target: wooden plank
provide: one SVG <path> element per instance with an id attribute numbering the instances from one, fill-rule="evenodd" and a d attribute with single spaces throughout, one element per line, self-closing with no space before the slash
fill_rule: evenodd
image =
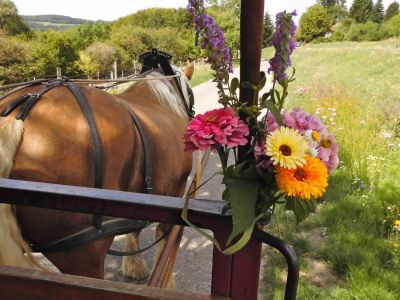
<path id="1" fill-rule="evenodd" d="M 110 216 L 121 217 L 184 225 L 181 216 L 183 205 L 183 199 L 181 198 L 110 190 L 71 186 L 6 179 L 0 179 L 0 202 L 22 205 L 88 213 Z M 195 223 L 205 228 L 210 228 L 210 226 L 224 226 L 221 224 L 230 224 L 231 220 L 230 216 L 221 216 L 221 212 L 224 205 L 224 201 L 195 199 L 197 200 L 190 203 L 190 219 Z"/>
<path id="2" fill-rule="evenodd" d="M 216 296 L 187 293 L 137 285 L 69 275 L 49 273 L 35 270 L 5 266 L 0 266 L 0 299 L 5 300 L 29 300 L 33 299 L 48 300 L 63 300 L 80 299 L 89 300 L 93 299 L 100 300 L 164 300 L 226 300 L 230 298 Z"/>

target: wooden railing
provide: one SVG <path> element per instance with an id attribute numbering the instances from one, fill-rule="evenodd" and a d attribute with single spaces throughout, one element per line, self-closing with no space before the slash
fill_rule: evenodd
<path id="1" fill-rule="evenodd" d="M 98 280 L 81 277 L 56 274 L 46 274 L 36 271 L 24 271 L 20 269 L 7 267 L 0 267 L 0 299 L 143 299 L 229 299 L 217 297 L 229 297 L 234 300 L 257 300 L 261 257 L 261 241 L 271 245 L 283 253 L 288 261 L 289 269 L 285 299 L 295 299 L 298 276 L 298 268 L 296 256 L 291 248 L 278 239 L 256 229 L 253 239 L 239 252 L 230 256 L 223 255 L 214 247 L 213 252 L 213 257 L 211 291 L 211 296 L 168 291 L 129 284 Z M 14 204 L 119 217 L 174 224 L 185 225 L 181 218 L 183 199 L 178 198 L 126 192 L 89 188 L 23 181 L 4 179 L 0 179 L 0 202 Z M 224 205 L 223 201 L 203 200 L 199 199 L 190 203 L 189 210 L 190 219 L 198 226 L 212 231 L 215 238 L 223 244 L 231 229 L 231 216 L 221 214 Z M 43 297 L 18 297 L 19 293 L 25 295 L 43 293 Z M 69 298 L 62 298 L 64 295 L 73 295 Z M 60 294 L 60 298 L 52 297 Z M 46 295 L 50 290 L 52 294 Z"/>

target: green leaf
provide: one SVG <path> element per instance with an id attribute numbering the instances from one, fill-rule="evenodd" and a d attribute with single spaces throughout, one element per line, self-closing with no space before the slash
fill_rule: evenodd
<path id="1" fill-rule="evenodd" d="M 266 81 L 265 72 L 263 78 L 262 76 L 260 82 L 257 86 L 257 91 L 258 91 L 262 90 L 266 83 Z"/>
<path id="2" fill-rule="evenodd" d="M 317 204 L 315 200 L 304 200 L 296 198 L 290 197 L 285 198 L 287 199 L 285 208 L 288 210 L 292 210 L 295 214 L 297 223 L 299 223 L 306 219 L 310 214 L 315 212 L 316 210 Z"/>
<path id="3" fill-rule="evenodd" d="M 232 94 L 234 94 L 238 88 L 240 84 L 239 80 L 237 80 L 239 79 L 235 77 L 231 80 L 231 84 L 230 89 Z"/>
<path id="4" fill-rule="evenodd" d="M 284 126 L 285 125 L 279 110 L 278 109 L 273 103 L 272 101 L 266 101 L 266 107 L 274 116 L 276 120 L 280 126 Z"/>
<path id="5" fill-rule="evenodd" d="M 229 200 L 232 211 L 233 225 L 233 229 L 227 241 L 228 246 L 236 236 L 254 226 L 255 214 L 255 210 L 259 187 L 260 187 L 259 181 L 249 180 L 227 179 L 225 183 L 229 192 Z"/>
<path id="6" fill-rule="evenodd" d="M 257 86 L 254 85 L 249 82 L 245 81 L 243 82 L 241 82 L 241 87 L 246 88 L 247 88 L 251 89 L 255 91 L 257 90 Z"/>

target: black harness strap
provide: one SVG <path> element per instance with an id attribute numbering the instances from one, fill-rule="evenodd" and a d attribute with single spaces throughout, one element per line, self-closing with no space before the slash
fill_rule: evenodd
<path id="1" fill-rule="evenodd" d="M 24 120 L 32 107 L 43 94 L 47 92 L 51 89 L 57 86 L 62 84 L 62 82 L 51 82 L 53 83 L 48 83 L 44 88 L 37 93 L 35 94 L 27 94 L 20 97 L 12 103 L 6 107 L 4 111 L 0 114 L 0 116 L 4 117 L 7 116 L 15 109 L 19 106 L 21 106 L 20 110 L 16 116 L 16 119 L 20 120 Z M 18 90 L 14 90 L 13 93 L 17 91 Z M 11 93 L 6 96 L 13 94 Z"/>
<path id="2" fill-rule="evenodd" d="M 138 131 L 142 142 L 144 154 L 144 171 L 145 177 L 144 181 L 145 185 L 146 193 L 151 194 L 153 193 L 152 179 L 151 174 L 152 167 L 151 154 L 152 154 L 151 147 L 144 128 L 143 127 L 137 115 L 134 111 L 129 105 L 125 105 L 125 106 L 129 111 L 131 115 L 133 121 Z"/>
<path id="3" fill-rule="evenodd" d="M 89 105 L 86 98 L 83 94 L 79 87 L 75 84 L 71 83 L 65 83 L 74 96 L 77 101 L 88 124 L 90 130 L 92 141 L 94 148 L 95 167 L 94 171 L 95 175 L 95 188 L 102 188 L 103 180 L 103 164 L 102 166 L 103 154 L 100 139 L 94 118 Z M 94 226 L 100 230 L 102 226 L 102 215 L 94 215 L 93 220 Z"/>
<path id="4" fill-rule="evenodd" d="M 143 228 L 147 226 L 148 222 L 144 221 L 128 219 L 119 218 L 103 222 L 100 230 L 93 226 L 84 229 L 66 237 L 47 243 L 31 245 L 33 251 L 38 252 L 42 252 L 63 251 L 71 249 L 112 235 L 121 234 L 125 234 L 131 232 L 136 229 L 138 230 Z M 121 230 L 122 227 L 125 230 Z"/>

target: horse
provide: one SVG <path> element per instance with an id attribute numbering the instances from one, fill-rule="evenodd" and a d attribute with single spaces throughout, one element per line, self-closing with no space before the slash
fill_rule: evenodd
<path id="1" fill-rule="evenodd" d="M 188 83 L 193 73 L 193 64 L 177 78 L 165 78 L 163 70 L 149 70 L 141 76 L 144 80 L 127 84 L 126 89 L 114 95 L 91 86 L 78 86 L 64 81 L 51 81 L 22 88 L 4 97 L 0 103 L 0 177 L 23 180 L 79 186 L 94 187 L 101 172 L 101 188 L 135 192 L 145 192 L 145 180 L 143 170 L 148 167 L 146 176 L 150 176 L 154 194 L 173 196 L 183 196 L 187 179 L 192 167 L 192 155 L 184 151 L 183 135 L 189 119 L 188 108 L 193 106 L 193 94 Z M 93 216 L 88 214 L 0 204 L 0 264 L 34 268 L 41 268 L 30 253 L 30 245 L 47 243 L 67 236 L 93 225 Z M 43 253 L 62 273 L 95 278 L 104 278 L 104 259 L 115 235 L 110 235 L 94 241 L 65 250 L 52 251 Z M 130 256 L 123 259 L 122 272 L 126 276 L 141 280 L 149 274 L 142 256 Z M 138 249 L 140 229 L 126 236 L 125 251 Z M 77 100 L 77 94 L 86 99 L 89 117 L 84 115 L 82 105 Z M 167 227 L 158 225 L 156 235 L 162 237 Z M 96 155 L 95 142 L 100 145 L 102 156 Z M 150 150 L 150 155 L 145 153 L 144 142 Z M 146 166 L 147 155 L 151 161 L 151 167 Z"/>

